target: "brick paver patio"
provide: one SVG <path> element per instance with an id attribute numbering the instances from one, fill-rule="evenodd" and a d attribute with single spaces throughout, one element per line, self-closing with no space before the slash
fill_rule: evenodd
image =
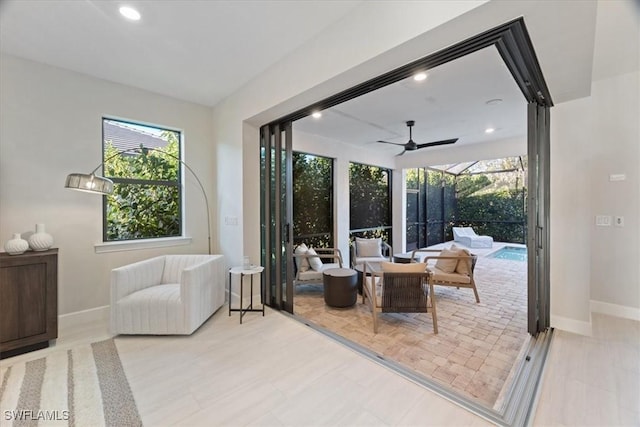
<path id="1" fill-rule="evenodd" d="M 451 387 L 456 391 L 489 407 L 498 406 L 501 390 L 508 385 L 509 375 L 528 336 L 526 328 L 527 320 L 527 262 L 521 262 L 489 258 L 480 255 L 476 266 L 475 277 L 481 302 L 476 304 L 472 290 L 435 286 L 439 334 L 434 335 L 430 313 L 385 313 L 380 316 L 378 333 L 374 335 L 371 312 L 367 305 L 363 305 L 361 295 L 354 307 L 345 309 L 330 308 L 324 304 L 322 284 L 298 286 L 294 300 L 294 313 L 316 324 L 416 371 L 417 373 Z"/>

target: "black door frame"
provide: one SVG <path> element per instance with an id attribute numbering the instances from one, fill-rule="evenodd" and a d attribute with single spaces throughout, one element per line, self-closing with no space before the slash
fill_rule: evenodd
<path id="1" fill-rule="evenodd" d="M 529 297 L 528 331 L 533 335 L 545 330 L 549 325 L 549 214 L 549 109 L 553 104 L 523 18 L 521 17 L 470 38 L 350 88 L 284 116 L 262 127 L 263 129 L 286 124 L 310 115 L 314 112 L 326 109 L 409 77 L 420 71 L 425 71 L 490 46 L 495 46 L 530 106 L 528 110 L 528 139 L 529 155 L 536 154 L 533 158 L 529 157 L 529 216 L 527 220 L 529 229 L 528 247 Z M 531 170 L 537 171 L 533 177 Z M 293 287 L 292 282 L 286 288 Z M 291 263 L 285 261 L 287 266 Z"/>

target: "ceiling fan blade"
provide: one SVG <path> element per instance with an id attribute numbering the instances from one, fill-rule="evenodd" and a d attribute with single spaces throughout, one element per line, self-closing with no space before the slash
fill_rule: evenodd
<path id="1" fill-rule="evenodd" d="M 444 145 L 456 143 L 455 142 L 459 139 L 457 138 L 453 139 L 450 139 L 420 144 L 417 144 L 417 149 L 419 149 L 434 146 Z"/>
<path id="2" fill-rule="evenodd" d="M 406 149 L 404 150 L 400 153 L 395 156 L 398 157 L 396 156 L 401 156 L 407 151 Z"/>
<path id="3" fill-rule="evenodd" d="M 382 143 L 391 144 L 400 146 L 404 146 L 406 144 L 399 143 L 389 142 L 387 141 L 379 140 L 375 142 Z"/>

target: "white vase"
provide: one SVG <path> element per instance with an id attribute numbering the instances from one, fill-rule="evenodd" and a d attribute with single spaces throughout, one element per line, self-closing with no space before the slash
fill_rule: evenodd
<path id="1" fill-rule="evenodd" d="M 53 244 L 53 237 L 49 234 L 45 232 L 45 224 L 36 224 L 36 232 L 29 237 L 28 242 L 30 248 L 34 251 L 43 251 L 49 249 Z"/>
<path id="2" fill-rule="evenodd" d="M 12 239 L 7 241 L 4 246 L 5 251 L 10 255 L 16 255 L 24 253 L 25 251 L 29 249 L 29 245 L 27 241 L 21 238 L 21 233 L 14 233 Z"/>

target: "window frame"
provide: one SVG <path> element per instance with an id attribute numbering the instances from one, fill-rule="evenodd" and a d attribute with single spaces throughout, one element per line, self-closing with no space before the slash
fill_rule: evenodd
<path id="1" fill-rule="evenodd" d="M 185 202 L 184 179 L 185 170 L 183 158 L 184 146 L 184 130 L 172 127 L 112 116 L 102 116 L 101 123 L 102 144 L 101 151 L 102 161 L 101 165 L 104 177 L 113 181 L 114 187 L 119 184 L 176 187 L 178 192 L 178 226 L 179 234 L 155 236 L 146 236 L 135 238 L 108 239 L 108 223 L 107 218 L 108 196 L 104 195 L 102 199 L 102 244 L 96 245 L 104 248 L 101 252 L 111 252 L 115 248 L 129 245 L 132 249 L 170 245 L 172 241 L 176 244 L 185 244 L 186 233 L 185 220 Z M 177 156 L 178 170 L 176 181 L 162 180 L 147 180 L 136 178 L 129 178 L 111 177 L 106 175 L 106 163 L 109 159 L 105 157 L 106 140 L 105 135 L 105 121 L 111 121 L 129 125 L 147 127 L 177 133 L 178 145 L 178 152 Z M 127 152 L 117 148 L 119 156 Z M 165 152 L 161 147 L 158 151 Z M 151 152 L 153 147 L 149 147 Z"/>

